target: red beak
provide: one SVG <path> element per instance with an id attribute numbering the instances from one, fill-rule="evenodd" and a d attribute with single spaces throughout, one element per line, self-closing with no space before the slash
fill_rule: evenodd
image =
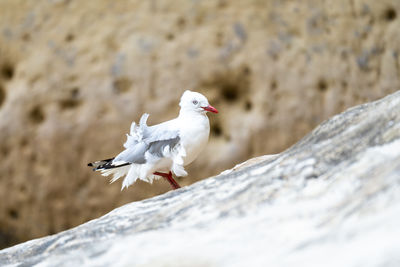
<path id="1" fill-rule="evenodd" d="M 214 113 L 218 113 L 218 110 L 212 106 L 210 105 L 206 106 L 208 107 L 202 107 L 204 110 L 209 111 Z"/>

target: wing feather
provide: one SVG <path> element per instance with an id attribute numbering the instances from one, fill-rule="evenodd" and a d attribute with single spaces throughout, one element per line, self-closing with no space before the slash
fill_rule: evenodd
<path id="1" fill-rule="evenodd" d="M 142 164 L 146 163 L 145 154 L 147 151 L 154 156 L 161 157 L 165 156 L 166 150 L 171 151 L 180 141 L 179 130 L 171 130 L 171 121 L 152 126 L 147 125 L 149 114 L 144 113 L 141 118 L 138 125 L 134 121 L 131 125 L 130 130 L 130 134 L 127 134 L 127 139 L 124 145 L 126 149 L 116 156 L 113 162 L 122 162 Z"/>

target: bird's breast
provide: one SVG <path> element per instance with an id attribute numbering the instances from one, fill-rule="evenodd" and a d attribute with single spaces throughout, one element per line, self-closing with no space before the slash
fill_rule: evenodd
<path id="1" fill-rule="evenodd" d="M 210 128 L 209 125 L 208 118 L 205 120 L 190 127 L 183 127 L 180 134 L 181 136 L 181 142 L 186 152 L 186 156 L 184 159 L 184 165 L 187 165 L 197 158 L 197 157 L 206 145 L 208 141 Z"/>

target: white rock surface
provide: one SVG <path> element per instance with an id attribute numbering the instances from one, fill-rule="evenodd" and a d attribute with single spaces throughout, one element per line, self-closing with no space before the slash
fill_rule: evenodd
<path id="1" fill-rule="evenodd" d="M 293 147 L 278 155 L 261 158 L 259 162 L 252 165 L 244 164 L 234 170 L 163 195 L 123 206 L 102 217 L 65 232 L 28 242 L 0 251 L 0 266 L 236 266 L 400 266 L 400 91 L 379 101 L 355 107 L 325 122 Z"/>

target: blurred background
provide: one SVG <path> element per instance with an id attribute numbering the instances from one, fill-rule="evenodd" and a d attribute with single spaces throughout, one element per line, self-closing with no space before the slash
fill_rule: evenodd
<path id="1" fill-rule="evenodd" d="M 118 206 L 166 192 L 171 188 L 164 180 L 155 181 L 153 185 L 139 182 L 120 193 L 121 183 L 108 184 L 108 179 L 86 167 L 88 162 L 111 157 L 120 151 L 132 121 L 137 121 L 144 112 L 150 113 L 149 124 L 155 124 L 175 117 L 179 111 L 178 102 L 183 91 L 189 89 L 203 93 L 221 113 L 210 114 L 211 132 L 209 144 L 199 158 L 187 168 L 190 176 L 177 180 L 183 187 L 220 172 L 254 156 L 278 153 L 293 144 L 324 120 L 352 106 L 379 98 L 399 89 L 400 1 L 375 0 L 331 1 L 260 0 L 236 1 L 223 0 L 127 1 L 98 0 L 94 1 L 62 0 L 0 0 L 0 247 L 59 232 L 104 214 Z"/>

